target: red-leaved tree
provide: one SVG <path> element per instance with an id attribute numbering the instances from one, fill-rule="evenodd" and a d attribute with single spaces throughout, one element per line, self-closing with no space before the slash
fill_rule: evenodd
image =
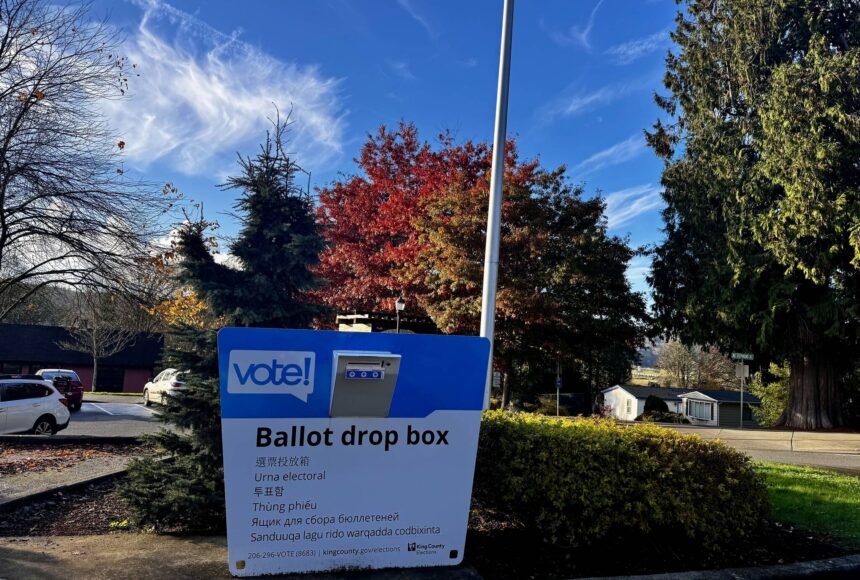
<path id="1" fill-rule="evenodd" d="M 382 128 L 369 138 L 356 162 L 361 172 L 320 191 L 318 215 L 329 243 L 320 260 L 318 274 L 328 285 L 317 293 L 317 299 L 342 312 L 390 312 L 397 296 L 406 296 L 411 314 L 426 314 L 443 333 L 477 334 L 479 321 L 491 158 L 491 149 L 486 143 L 455 143 L 447 133 L 440 136 L 435 148 L 419 140 L 415 126 L 401 123 L 394 132 Z M 520 161 L 514 140 L 506 144 L 503 215 L 495 339 L 496 365 L 521 388 L 546 388 L 546 369 L 554 370 L 557 362 L 573 367 L 588 385 L 595 386 L 625 379 L 643 338 L 646 318 L 643 298 L 631 290 L 624 273 L 634 253 L 623 239 L 607 235 L 603 201 L 599 198 L 583 199 L 583 189 L 569 185 L 563 168 L 546 172 L 536 160 Z"/>

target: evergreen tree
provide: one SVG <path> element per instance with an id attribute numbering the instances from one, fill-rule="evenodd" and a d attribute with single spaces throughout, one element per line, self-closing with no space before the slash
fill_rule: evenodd
<path id="1" fill-rule="evenodd" d="M 223 464 L 215 321 L 217 325 L 306 329 L 323 310 L 305 300 L 305 292 L 315 288 L 316 280 L 311 271 L 325 245 L 316 224 L 310 199 L 293 183 L 299 168 L 282 149 L 287 124 L 277 121 L 255 158 L 240 158 L 241 174 L 228 180 L 224 188 L 242 191 L 235 206 L 241 223 L 240 233 L 229 249 L 236 262 L 235 267 L 217 263 L 211 253 L 206 221 L 187 224 L 179 230 L 178 253 L 182 261 L 178 275 L 180 283 L 193 289 L 206 306 L 212 321 L 208 328 L 177 326 L 169 333 L 163 365 L 184 371 L 185 391 L 166 405 L 162 420 L 178 428 L 177 432 L 164 430 L 150 439 L 172 458 L 166 463 L 149 457 L 132 463 L 123 493 L 142 525 L 164 528 L 218 530 L 224 527 Z"/>
<path id="2" fill-rule="evenodd" d="M 656 312 L 663 327 L 688 342 L 719 345 L 723 351 L 755 349 L 758 360 L 788 360 L 791 371 L 787 408 L 779 423 L 790 427 L 808 429 L 835 427 L 843 422 L 841 401 L 847 379 L 860 357 L 860 180 L 857 164 L 860 145 L 860 6 L 857 0 L 688 0 L 672 37 L 678 49 L 667 56 L 666 86 L 671 95 L 656 98 L 668 116 L 657 123 L 648 141 L 665 162 L 662 182 L 665 187 L 665 241 L 657 246 L 651 280 Z"/>

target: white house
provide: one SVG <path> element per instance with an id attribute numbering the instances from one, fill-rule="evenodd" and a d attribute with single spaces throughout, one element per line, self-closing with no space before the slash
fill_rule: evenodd
<path id="1" fill-rule="evenodd" d="M 740 427 L 743 420 L 743 427 L 756 427 L 757 423 L 752 412 L 752 407 L 760 404 L 760 399 L 745 391 L 743 401 L 743 411 L 740 405 L 740 391 L 702 390 L 683 392 L 679 397 L 682 402 L 682 411 L 684 415 L 692 424 L 699 425 L 729 427 Z"/>
<path id="2" fill-rule="evenodd" d="M 655 396 L 666 402 L 669 412 L 682 413 L 682 402 L 679 396 L 690 391 L 683 389 L 621 385 L 616 385 L 602 391 L 605 405 L 609 406 L 611 416 L 621 420 L 632 421 L 644 412 L 645 402 L 649 396 Z"/>

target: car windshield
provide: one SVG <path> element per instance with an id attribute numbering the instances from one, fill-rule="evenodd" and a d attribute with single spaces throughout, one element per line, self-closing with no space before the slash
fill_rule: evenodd
<path id="1" fill-rule="evenodd" d="M 80 382 L 80 379 L 76 373 L 72 371 L 45 371 L 40 374 L 44 379 L 52 381 L 58 377 L 67 377 L 71 380 Z"/>

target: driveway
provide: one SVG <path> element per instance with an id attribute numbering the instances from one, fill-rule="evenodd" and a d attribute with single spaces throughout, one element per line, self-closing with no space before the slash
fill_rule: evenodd
<path id="1" fill-rule="evenodd" d="M 157 414 L 157 408 L 146 407 L 142 404 L 122 402 L 87 402 L 85 397 L 81 410 L 72 414 L 71 420 L 68 428 L 55 436 L 59 438 L 77 436 L 114 437 L 133 437 L 157 432 L 162 426 Z"/>

